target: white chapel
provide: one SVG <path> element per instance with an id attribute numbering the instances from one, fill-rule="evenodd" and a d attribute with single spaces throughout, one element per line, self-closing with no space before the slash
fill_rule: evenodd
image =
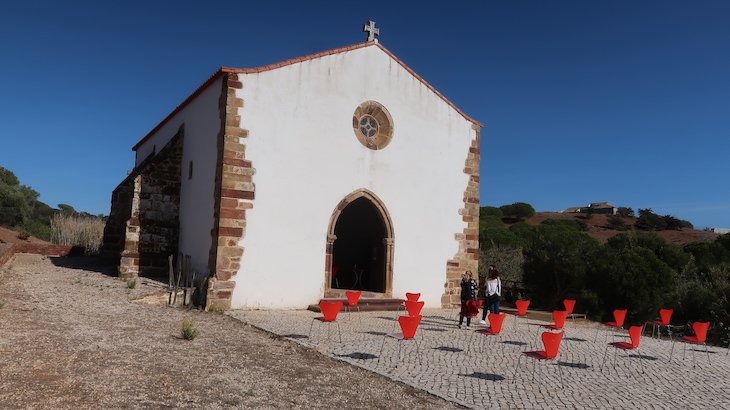
<path id="1" fill-rule="evenodd" d="M 257 68 L 220 68 L 134 146 L 135 167 L 112 194 L 112 210 L 105 231 L 104 253 L 119 264 L 119 275 L 125 278 L 167 270 L 168 255 L 189 255 L 192 267 L 197 273 L 207 309 L 218 310 L 237 308 L 300 309 L 327 297 L 343 297 L 345 290 L 360 290 L 369 298 L 402 298 L 406 292 L 419 292 L 429 308 L 458 303 L 460 274 L 469 269 L 476 274 L 478 258 L 479 176 L 479 143 L 482 124 L 469 117 L 371 36 L 366 42 L 296 58 Z"/>

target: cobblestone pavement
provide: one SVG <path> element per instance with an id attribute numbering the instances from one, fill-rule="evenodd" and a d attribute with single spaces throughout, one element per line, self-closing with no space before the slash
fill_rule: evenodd
<path id="1" fill-rule="evenodd" d="M 703 347 L 688 346 L 683 360 L 684 344 L 676 343 L 673 360 L 669 362 L 672 341 L 643 336 L 638 353 L 617 352 L 614 366 L 614 348 L 605 349 L 609 341 L 629 341 L 626 332 L 609 331 L 592 322 L 568 322 L 557 362 L 539 362 L 520 353 L 538 347 L 538 325 L 544 322 L 507 317 L 502 336 L 487 337 L 473 331 L 482 327 L 472 324 L 472 330 L 458 329 L 453 315 L 448 309 L 424 309 L 415 341 L 400 342 L 388 335 L 399 333 L 395 312 L 342 313 L 338 318 L 342 341 L 336 325 L 311 320 L 321 314 L 308 311 L 231 311 L 230 315 L 245 322 L 316 350 L 326 355 L 378 373 L 468 407 L 537 409 L 552 408 L 620 408 L 681 409 L 730 408 L 730 359 L 725 348 L 710 347 L 710 366 Z M 606 363 L 601 372 L 601 365 L 606 352 Z M 696 356 L 696 367 L 693 367 L 692 353 Z M 310 326 L 314 323 L 311 337 Z"/>

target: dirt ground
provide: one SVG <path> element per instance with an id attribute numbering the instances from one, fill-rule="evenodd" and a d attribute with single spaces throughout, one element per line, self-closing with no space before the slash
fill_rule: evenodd
<path id="1" fill-rule="evenodd" d="M 80 258 L 56 258 L 19 254 L 0 270 L 0 334 L 0 408 L 297 408 L 457 408 L 454 404 L 375 374 L 325 357 L 318 353 L 249 326 L 225 315 L 172 308 L 159 304 L 141 303 L 138 299 L 163 291 L 162 284 L 141 278 L 133 290 L 112 275 L 112 269 L 93 265 L 93 260 Z M 201 333 L 193 342 L 179 338 L 182 319 L 192 319 Z"/>

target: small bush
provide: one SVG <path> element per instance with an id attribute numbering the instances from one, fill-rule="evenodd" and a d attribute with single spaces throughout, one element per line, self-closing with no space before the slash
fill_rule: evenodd
<path id="1" fill-rule="evenodd" d="M 130 289 L 135 289 L 137 284 L 136 280 L 130 280 L 128 281 L 127 282 L 127 288 Z"/>
<path id="2" fill-rule="evenodd" d="M 31 236 L 29 232 L 25 230 L 22 230 L 17 233 L 17 238 L 22 240 L 26 240 Z"/>
<path id="3" fill-rule="evenodd" d="M 183 339 L 188 340 L 194 340 L 197 336 L 199 332 L 197 328 L 195 328 L 193 321 L 186 319 L 182 321 L 181 331 L 181 335 Z"/>
<path id="4" fill-rule="evenodd" d="M 1 309 L 3 308 L 5 303 L 4 302 L 4 301 L 0 299 L 0 309 Z"/>

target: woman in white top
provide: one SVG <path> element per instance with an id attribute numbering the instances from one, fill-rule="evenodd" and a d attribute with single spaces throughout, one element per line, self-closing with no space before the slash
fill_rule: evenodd
<path id="1" fill-rule="evenodd" d="M 485 287 L 485 305 L 483 309 L 481 324 L 485 324 L 488 311 L 495 314 L 499 314 L 499 304 L 501 296 L 502 287 L 501 285 L 500 274 L 494 265 L 489 265 L 489 269 L 487 275 Z"/>

